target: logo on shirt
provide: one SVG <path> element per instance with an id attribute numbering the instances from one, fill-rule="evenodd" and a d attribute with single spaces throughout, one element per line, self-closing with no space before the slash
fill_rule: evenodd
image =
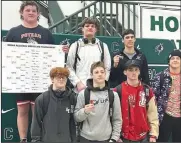
<path id="1" fill-rule="evenodd" d="M 130 107 L 135 107 L 136 102 L 135 95 L 134 94 L 130 94 L 128 97 L 128 100 Z"/>
<path id="2" fill-rule="evenodd" d="M 22 34 L 21 35 L 21 39 L 25 39 L 23 38 L 27 39 L 27 43 L 35 44 L 39 44 L 38 43 L 36 39 L 41 39 L 42 37 L 40 34 L 36 33 L 24 33 Z"/>
<path id="3" fill-rule="evenodd" d="M 101 98 L 97 100 L 89 100 L 93 103 L 92 104 L 96 105 L 99 104 L 103 104 L 107 102 L 109 102 L 109 97 L 108 96 L 105 98 Z"/>
<path id="4" fill-rule="evenodd" d="M 136 60 L 141 60 L 141 55 L 138 55 L 136 58 Z"/>
<path id="5" fill-rule="evenodd" d="M 38 42 L 35 42 L 37 41 L 33 38 L 27 38 L 27 43 L 36 44 L 38 44 Z"/>
<path id="6" fill-rule="evenodd" d="M 70 110 L 67 106 L 66 108 L 66 112 L 70 113 Z"/>
<path id="7" fill-rule="evenodd" d="M 144 107 L 145 107 L 146 103 L 146 95 L 144 91 L 140 91 L 139 95 L 140 97 L 139 106 Z"/>

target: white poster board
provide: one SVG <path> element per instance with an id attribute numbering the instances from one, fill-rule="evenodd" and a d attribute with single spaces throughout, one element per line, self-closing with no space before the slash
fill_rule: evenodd
<path id="1" fill-rule="evenodd" d="M 56 67 L 64 67 L 65 58 L 65 54 L 62 50 L 61 45 L 53 45 L 35 44 L 4 42 L 2 42 L 2 93 L 41 93 L 47 90 L 49 85 L 51 84 L 50 78 L 49 75 L 51 68 Z"/>
<path id="2" fill-rule="evenodd" d="M 140 10 L 141 8 L 140 14 L 141 36 L 141 38 L 145 38 L 164 39 L 173 40 L 173 41 L 178 49 L 181 45 L 179 45 L 179 41 L 181 43 L 180 25 L 181 25 L 180 15 L 181 10 L 180 7 L 165 8 L 161 7 L 152 7 L 141 5 L 140 6 Z"/>

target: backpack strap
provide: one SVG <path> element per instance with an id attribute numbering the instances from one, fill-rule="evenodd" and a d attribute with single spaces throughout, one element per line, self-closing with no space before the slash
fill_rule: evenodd
<path id="1" fill-rule="evenodd" d="M 69 97 L 70 105 L 70 114 L 73 114 L 74 112 L 77 101 L 77 95 L 79 95 L 73 92 L 75 91 L 71 91 L 74 93 L 71 93 Z"/>
<path id="2" fill-rule="evenodd" d="M 103 63 L 104 59 L 104 46 L 102 41 L 99 41 L 101 50 L 102 51 L 101 54 L 101 60 Z"/>
<path id="3" fill-rule="evenodd" d="M 114 98 L 114 94 L 113 91 L 109 89 L 108 91 L 109 101 L 109 108 L 110 120 L 112 124 L 113 109 Z"/>
<path id="4" fill-rule="evenodd" d="M 77 142 L 80 142 L 80 134 L 83 126 L 83 122 L 77 122 L 76 131 L 78 132 L 76 134 L 77 138 Z M 85 105 L 89 104 L 90 100 L 90 90 L 87 88 L 85 88 L 84 93 Z"/>
<path id="5" fill-rule="evenodd" d="M 84 91 L 85 104 L 86 105 L 90 103 L 90 91 L 87 87 Z"/>
<path id="6" fill-rule="evenodd" d="M 69 101 L 69 107 L 70 111 L 69 116 L 69 129 L 71 142 L 75 140 L 76 138 L 76 132 L 77 124 L 74 118 L 74 112 L 77 101 L 77 95 L 71 88 L 71 92 L 68 97 Z"/>
<path id="7" fill-rule="evenodd" d="M 112 123 L 113 119 L 113 110 L 114 98 L 114 94 L 112 90 L 108 89 L 109 103 L 109 108 L 110 122 L 113 130 L 113 123 L 112 125 L 113 121 Z"/>
<path id="8" fill-rule="evenodd" d="M 42 123 L 45 116 L 47 113 L 50 100 L 50 91 L 46 92 L 48 93 L 43 94 L 43 112 Z"/>
<path id="9" fill-rule="evenodd" d="M 75 59 L 73 67 L 73 68 L 76 72 L 77 59 L 79 59 L 79 62 L 81 60 L 78 54 L 79 44 L 78 40 L 76 43 L 76 48 Z M 102 41 L 98 42 L 100 43 L 100 47 L 102 52 L 101 53 L 101 60 L 103 63 L 104 57 L 104 49 L 103 42 Z"/>
<path id="10" fill-rule="evenodd" d="M 121 102 L 122 94 L 122 87 L 120 83 L 119 85 L 114 88 L 116 88 L 116 92 L 117 92 Z"/>
<path id="11" fill-rule="evenodd" d="M 78 40 L 76 43 L 76 50 L 74 63 L 73 68 L 76 72 L 77 59 L 81 60 L 80 59 L 80 58 L 78 54 L 79 44 Z"/>

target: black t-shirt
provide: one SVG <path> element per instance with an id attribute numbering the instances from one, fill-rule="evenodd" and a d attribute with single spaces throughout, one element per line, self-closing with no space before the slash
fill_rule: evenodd
<path id="1" fill-rule="evenodd" d="M 33 28 L 27 28 L 22 25 L 19 25 L 19 26 L 11 28 L 7 34 L 5 40 L 5 42 L 17 42 L 24 43 L 41 44 L 55 44 L 54 41 L 52 33 L 47 29 L 39 25 L 37 27 Z M 27 95 L 32 95 L 32 94 L 37 96 L 41 93 L 25 93 Z M 24 95 L 24 93 L 20 93 L 22 95 Z M 17 93 L 18 96 L 20 94 L 18 93 Z"/>
<path id="2" fill-rule="evenodd" d="M 19 25 L 19 26 L 11 28 L 7 34 L 6 38 L 5 39 L 6 42 L 16 42 L 25 43 L 42 44 L 54 44 L 54 41 L 52 33 L 47 29 L 39 25 L 37 27 L 33 28 L 27 28 L 22 25 Z"/>

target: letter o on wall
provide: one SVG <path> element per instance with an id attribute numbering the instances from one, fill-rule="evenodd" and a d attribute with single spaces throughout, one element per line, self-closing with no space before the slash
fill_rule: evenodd
<path id="1" fill-rule="evenodd" d="M 172 16 L 170 17 L 168 17 L 165 21 L 165 25 L 167 30 L 171 32 L 174 32 L 178 30 L 179 26 L 179 22 L 177 18 Z M 174 27 L 171 27 L 170 24 L 171 21 L 175 22 L 174 23 Z"/>

